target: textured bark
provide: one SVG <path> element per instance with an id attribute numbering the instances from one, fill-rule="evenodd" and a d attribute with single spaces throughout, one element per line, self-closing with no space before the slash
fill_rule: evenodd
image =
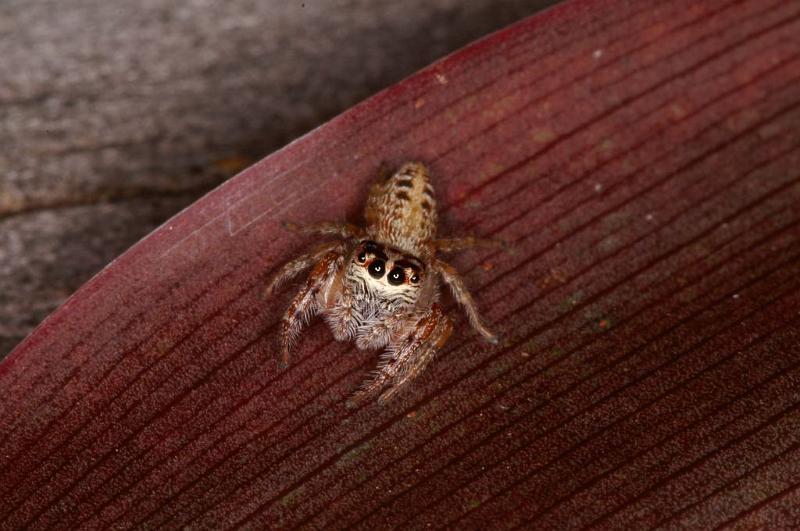
<path id="1" fill-rule="evenodd" d="M 514 528 L 630 528 L 800 527 L 800 90 L 800 3 L 764 0 L 642 3 L 611 0 L 583 0 L 566 3 L 467 48 L 365 102 L 230 180 L 160 228 L 93 279 L 0 366 L 0 521 L 5 527 L 290 528 Z M 357 220 L 367 189 L 382 162 L 392 166 L 409 159 L 425 160 L 432 167 L 441 201 L 442 236 L 469 233 L 509 241 L 511 252 L 475 251 L 454 259 L 488 319 L 505 339 L 491 348 L 474 336 L 450 301 L 457 332 L 426 373 L 388 405 L 345 406 L 377 358 L 336 342 L 319 322 L 304 333 L 288 370 L 278 370 L 277 326 L 291 293 L 264 300 L 259 294 L 270 272 L 314 242 L 280 230 L 281 221 Z"/>
<path id="2" fill-rule="evenodd" d="M 222 2 L 96 0 L 63 2 L 55 0 L 11 0 L 0 3 L 0 322 L 0 358 L 36 324 L 100 268 L 179 209 L 261 157 L 369 95 L 469 41 L 536 11 L 553 0 L 403 1 L 268 1 L 234 0 Z"/>

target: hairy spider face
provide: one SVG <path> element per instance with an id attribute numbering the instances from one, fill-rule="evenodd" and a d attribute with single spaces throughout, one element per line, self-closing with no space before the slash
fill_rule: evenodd
<path id="1" fill-rule="evenodd" d="M 347 276 L 353 290 L 357 293 L 388 298 L 397 304 L 413 304 L 416 300 L 423 282 L 424 267 L 420 260 L 401 251 L 370 240 L 363 240 L 355 249 Z"/>

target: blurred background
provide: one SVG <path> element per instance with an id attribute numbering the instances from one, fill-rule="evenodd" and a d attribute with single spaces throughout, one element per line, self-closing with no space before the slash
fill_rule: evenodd
<path id="1" fill-rule="evenodd" d="M 558 0 L 225 0 L 70 0 L 4 0 L 0 5 L 0 359 L 86 280 L 154 228 L 227 178 L 351 106 L 465 44 L 552 5 Z"/>

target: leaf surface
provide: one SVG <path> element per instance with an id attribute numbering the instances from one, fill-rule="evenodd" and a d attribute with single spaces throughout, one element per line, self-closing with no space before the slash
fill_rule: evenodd
<path id="1" fill-rule="evenodd" d="M 790 527 L 800 523 L 800 54 L 800 3 L 773 0 L 642 2 L 580 0 L 568 2 L 478 42 L 359 105 L 230 180 L 157 230 L 91 280 L 0 365 L 0 527 L 304 527 L 420 528 L 450 524 L 461 528 L 710 527 L 718 525 Z M 445 302 L 458 330 L 428 370 L 385 408 L 371 402 L 350 410 L 344 403 L 376 364 L 376 356 L 335 341 L 319 321 L 304 333 L 288 370 L 278 370 L 277 326 L 293 290 L 264 301 L 259 293 L 271 271 L 316 242 L 284 231 L 279 224 L 345 218 L 358 223 L 367 188 L 382 163 L 393 167 L 407 160 L 424 160 L 434 169 L 444 236 L 466 234 L 502 238 L 511 244 L 510 252 L 470 251 L 454 259 L 488 320 L 505 338 L 499 347 L 480 342 L 451 300 Z"/>

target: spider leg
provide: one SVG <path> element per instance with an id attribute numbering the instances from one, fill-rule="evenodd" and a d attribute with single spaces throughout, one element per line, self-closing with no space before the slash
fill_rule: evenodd
<path id="1" fill-rule="evenodd" d="M 281 365 L 284 367 L 288 365 L 289 353 L 303 327 L 307 324 L 310 318 L 317 314 L 321 306 L 320 299 L 325 297 L 330 285 L 342 263 L 342 254 L 332 251 L 324 255 L 311 272 L 304 287 L 296 294 L 282 319 L 281 336 Z"/>
<path id="2" fill-rule="evenodd" d="M 364 231 L 358 226 L 344 222 L 323 222 L 306 225 L 299 225 L 289 221 L 283 223 L 283 227 L 289 231 L 296 232 L 307 235 L 313 235 L 336 236 L 344 239 L 359 240 L 363 239 L 365 235 Z"/>
<path id="3" fill-rule="evenodd" d="M 441 274 L 443 280 L 450 288 L 455 299 L 463 308 L 467 316 L 472 327 L 484 337 L 489 342 L 495 344 L 499 343 L 499 338 L 493 333 L 483 321 L 478 312 L 477 307 L 463 280 L 457 271 L 450 265 L 438 259 L 434 261 L 433 268 Z"/>
<path id="4" fill-rule="evenodd" d="M 496 249 L 503 249 L 507 247 L 507 244 L 501 240 L 470 237 L 461 237 L 463 238 L 443 239 L 435 240 L 431 242 L 435 250 L 443 252 L 454 252 L 478 247 Z"/>
<path id="5" fill-rule="evenodd" d="M 328 253 L 340 247 L 341 242 L 329 242 L 318 247 L 311 252 L 300 256 L 290 261 L 280 268 L 280 270 L 274 275 L 264 291 L 265 296 L 269 296 L 273 294 L 280 285 L 294 277 L 317 262 Z"/>
<path id="6" fill-rule="evenodd" d="M 417 377 L 433 358 L 435 354 L 445 343 L 452 332 L 452 323 L 437 303 L 412 326 L 406 330 L 406 334 L 398 338 L 397 343 L 390 345 L 380 363 L 375 377 L 353 396 L 350 403 L 354 405 L 377 393 L 388 385 L 388 389 L 382 393 L 378 399 L 379 403 L 385 403 L 405 384 Z"/>

